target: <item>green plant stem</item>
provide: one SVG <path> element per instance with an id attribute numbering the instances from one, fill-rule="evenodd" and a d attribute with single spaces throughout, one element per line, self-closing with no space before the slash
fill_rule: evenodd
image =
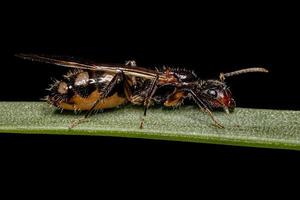
<path id="1" fill-rule="evenodd" d="M 76 115 L 72 112 L 66 112 L 60 113 L 54 108 L 50 108 L 45 102 L 0 102 L 0 132 L 7 133 L 52 134 L 83 135 L 88 135 L 111 136 L 141 138 L 183 141 L 210 143 L 257 147 L 278 148 L 300 150 L 300 111 L 286 111 L 276 110 L 254 109 L 236 108 L 235 112 L 231 114 L 226 114 L 222 112 L 215 112 L 214 115 L 222 124 L 226 128 L 222 129 L 218 128 L 213 125 L 210 117 L 193 106 L 183 106 L 178 109 L 150 108 L 145 119 L 144 129 L 139 128 L 140 121 L 143 114 L 143 108 L 139 107 L 129 106 L 105 111 L 91 116 L 87 122 L 83 123 L 72 129 L 67 128 L 72 121 L 83 116 L 83 114 Z"/>

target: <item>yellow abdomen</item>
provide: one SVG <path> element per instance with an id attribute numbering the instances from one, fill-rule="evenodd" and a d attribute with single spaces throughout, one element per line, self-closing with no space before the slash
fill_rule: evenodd
<path id="1" fill-rule="evenodd" d="M 101 94 L 96 90 L 95 91 L 91 93 L 88 97 L 85 98 L 80 96 L 81 95 L 76 94 L 67 102 L 61 102 L 58 106 L 66 110 L 90 110 L 95 102 L 99 99 Z M 98 103 L 98 104 L 95 108 L 95 110 L 113 108 L 126 103 L 127 101 L 125 97 L 121 97 L 117 94 L 119 93 L 115 93 L 111 96 L 106 98 L 102 101 Z"/>

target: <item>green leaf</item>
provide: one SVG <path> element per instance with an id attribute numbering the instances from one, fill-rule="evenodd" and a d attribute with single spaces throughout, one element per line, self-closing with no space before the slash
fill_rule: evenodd
<path id="1" fill-rule="evenodd" d="M 26 133 L 49 134 L 86 135 L 111 136 L 141 138 L 169 140 L 198 142 L 220 144 L 258 147 L 279 148 L 300 150 L 300 111 L 288 111 L 257 109 L 236 108 L 235 112 L 231 114 L 226 114 L 222 112 L 214 112 L 215 116 L 225 127 L 225 129 L 221 129 L 214 126 L 209 116 L 193 106 L 184 106 L 177 109 L 155 108 L 150 108 L 145 119 L 144 129 L 140 129 L 139 127 L 143 111 L 143 107 L 127 106 L 106 111 L 91 116 L 87 122 L 83 123 L 72 129 L 68 128 L 72 120 L 82 118 L 82 114 L 76 115 L 72 112 L 66 112 L 60 113 L 54 108 L 50 108 L 45 102 L 0 102 L 0 132 L 7 133 Z"/>

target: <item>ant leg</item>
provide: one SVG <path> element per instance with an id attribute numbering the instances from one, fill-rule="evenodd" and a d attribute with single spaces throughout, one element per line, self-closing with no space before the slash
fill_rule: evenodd
<path id="1" fill-rule="evenodd" d="M 98 104 L 102 102 L 105 98 L 107 98 L 110 93 L 112 92 L 116 85 L 120 84 L 120 79 L 122 83 L 123 79 L 124 81 L 124 75 L 123 71 L 119 71 L 112 79 L 109 83 L 107 87 L 105 89 L 101 94 L 99 98 L 94 102 L 92 107 L 90 108 L 84 116 L 83 118 L 76 120 L 70 124 L 69 129 L 73 128 L 82 122 L 86 120 L 92 113 L 95 109 Z"/>
<path id="2" fill-rule="evenodd" d="M 158 73 L 155 78 L 156 79 L 153 79 L 147 92 L 147 94 L 144 100 L 144 116 L 146 116 L 147 110 L 149 108 L 151 101 L 152 98 L 154 94 L 157 89 L 157 85 L 159 77 Z M 140 128 L 143 128 L 144 120 L 144 119 L 143 117 L 140 124 Z"/>
<path id="3" fill-rule="evenodd" d="M 150 85 L 150 87 L 147 92 L 147 95 L 144 101 L 144 105 L 145 107 L 144 112 L 144 116 L 146 116 L 146 114 L 147 110 L 150 105 L 150 100 L 151 102 L 152 97 L 154 94 L 157 88 L 157 84 L 159 76 L 158 74 L 155 79 L 154 78 Z"/>
<path id="4" fill-rule="evenodd" d="M 189 93 L 192 95 L 193 99 L 201 110 L 207 113 L 211 118 L 214 122 L 217 127 L 220 128 L 224 128 L 224 126 L 219 123 L 221 122 L 218 122 L 218 121 L 214 116 L 207 106 L 205 105 L 201 99 L 199 99 L 197 95 L 191 90 L 189 90 Z"/>

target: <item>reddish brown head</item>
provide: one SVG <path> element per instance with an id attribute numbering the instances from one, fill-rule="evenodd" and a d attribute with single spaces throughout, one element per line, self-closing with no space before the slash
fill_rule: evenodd
<path id="1" fill-rule="evenodd" d="M 204 82 L 201 84 L 201 88 L 202 89 L 198 90 L 198 95 L 202 97 L 203 101 L 207 104 L 207 106 L 212 108 L 215 109 L 221 108 L 225 110 L 226 112 L 230 112 L 234 111 L 235 106 L 235 102 L 229 89 L 225 84 L 225 83 L 220 81 L 214 80 L 209 80 Z"/>

